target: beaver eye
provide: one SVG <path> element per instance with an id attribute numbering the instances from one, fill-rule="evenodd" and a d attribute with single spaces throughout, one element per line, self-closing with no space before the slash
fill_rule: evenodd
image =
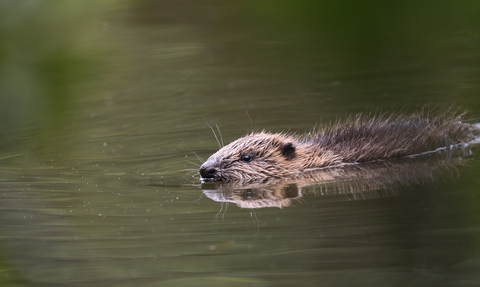
<path id="1" fill-rule="evenodd" d="M 241 158 L 242 161 L 245 162 L 250 162 L 252 159 L 252 157 L 248 155 L 243 155 Z"/>

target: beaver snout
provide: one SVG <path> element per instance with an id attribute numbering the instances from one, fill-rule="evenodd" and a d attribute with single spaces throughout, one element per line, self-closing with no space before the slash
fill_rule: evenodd
<path id="1" fill-rule="evenodd" d="M 207 179 L 213 179 L 217 175 L 217 171 L 215 168 L 204 164 L 200 168 L 200 174 L 202 178 Z"/>

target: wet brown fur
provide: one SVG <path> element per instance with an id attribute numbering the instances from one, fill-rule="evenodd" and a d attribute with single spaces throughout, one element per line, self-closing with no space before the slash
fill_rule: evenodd
<path id="1" fill-rule="evenodd" d="M 420 112 L 412 115 L 360 115 L 328 126 L 318 131 L 299 136 L 282 133 L 269 133 L 264 131 L 250 134 L 227 145 L 211 156 L 202 166 L 200 172 L 203 180 L 228 182 L 233 181 L 251 182 L 271 178 L 283 178 L 293 174 L 318 168 L 353 163 L 367 162 L 377 160 L 399 158 L 414 155 L 459 143 L 472 141 L 479 133 L 478 128 L 470 124 L 462 123 L 463 114 L 458 115 L 453 112 L 446 112 L 442 115 L 433 117 L 427 112 Z M 251 161 L 246 162 L 241 159 L 246 155 L 250 156 Z"/>

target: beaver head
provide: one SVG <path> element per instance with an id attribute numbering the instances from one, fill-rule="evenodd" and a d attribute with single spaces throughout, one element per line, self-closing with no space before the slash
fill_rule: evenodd
<path id="1" fill-rule="evenodd" d="M 296 148 L 297 142 L 295 139 L 284 134 L 274 134 L 263 132 L 248 135 L 233 142 L 225 146 L 207 159 L 200 168 L 200 174 L 203 181 L 221 181 L 225 182 L 238 181 L 246 182 L 251 181 L 265 180 L 272 177 L 282 177 L 298 170 L 295 160 L 298 156 Z"/>

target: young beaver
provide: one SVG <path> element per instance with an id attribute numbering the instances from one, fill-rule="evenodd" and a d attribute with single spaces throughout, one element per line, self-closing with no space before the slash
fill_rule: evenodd
<path id="1" fill-rule="evenodd" d="M 265 181 L 271 178 L 284 178 L 301 172 L 324 167 L 373 161 L 377 160 L 398 158 L 414 155 L 444 147 L 448 150 L 452 144 L 472 141 L 480 133 L 480 129 L 474 125 L 461 122 L 463 116 L 448 112 L 441 116 L 432 117 L 426 113 L 422 112 L 412 115 L 404 115 L 390 116 L 381 115 L 372 117 L 361 115 L 348 119 L 343 123 L 336 123 L 318 131 L 299 136 L 282 133 L 270 133 L 266 132 L 252 133 L 225 146 L 208 158 L 199 169 L 203 181 L 239 182 Z"/>

